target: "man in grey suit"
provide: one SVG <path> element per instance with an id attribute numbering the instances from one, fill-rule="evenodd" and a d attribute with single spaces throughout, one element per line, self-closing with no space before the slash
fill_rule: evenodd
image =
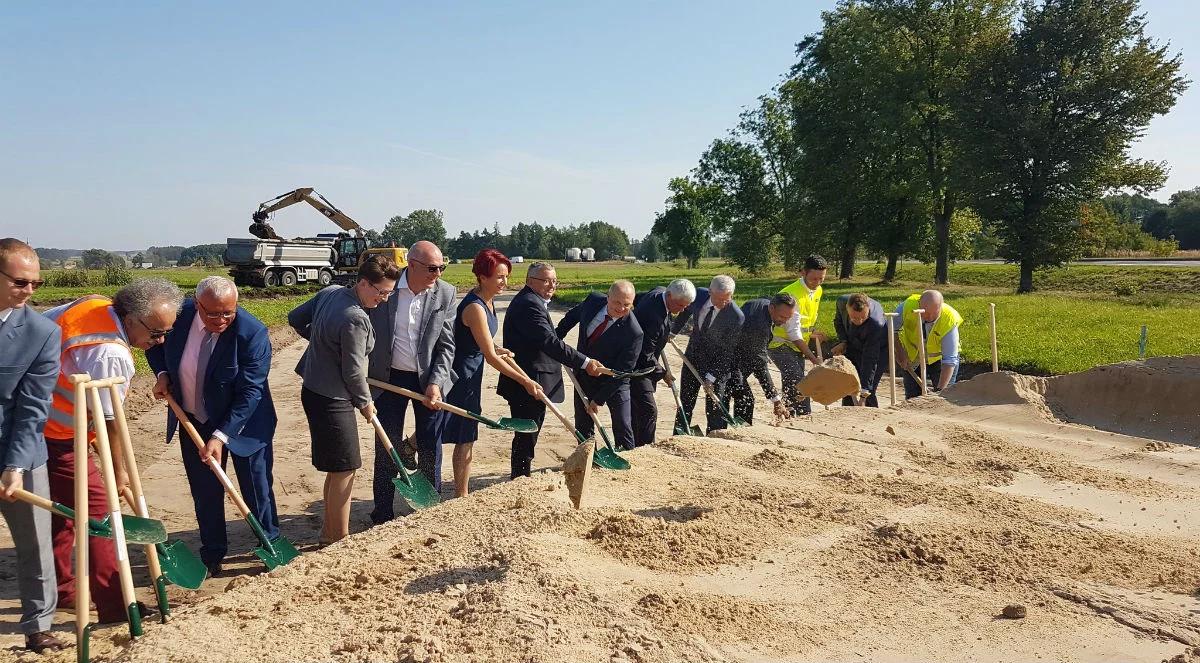
<path id="1" fill-rule="evenodd" d="M 416 421 L 417 466 L 439 491 L 441 482 L 441 437 L 443 414 L 439 411 L 442 398 L 448 392 L 455 378 L 452 368 L 454 352 L 455 287 L 438 278 L 446 267 L 441 250 L 430 241 L 419 241 L 408 250 L 408 267 L 404 269 L 387 303 L 369 311 L 376 342 L 369 356 L 368 377 L 424 394 L 427 405 L 412 404 Z M 380 442 L 376 438 L 374 466 L 374 508 L 370 517 L 376 525 L 393 519 L 395 489 L 392 481 L 398 470 Z M 410 399 L 388 391 L 373 389 L 379 420 L 391 440 L 403 440 L 403 425 Z"/>
<path id="2" fill-rule="evenodd" d="M 38 653 L 62 649 L 65 645 L 49 632 L 57 605 L 57 585 L 51 541 L 51 513 L 14 500 L 14 492 L 18 487 L 49 500 L 48 454 L 43 431 L 48 416 L 52 393 L 60 368 L 61 333 L 58 325 L 25 306 L 34 290 L 41 285 L 39 260 L 33 249 L 19 239 L 0 239 L 0 468 L 0 510 L 14 538 L 22 613 L 19 625 L 26 637 L 26 648 Z"/>

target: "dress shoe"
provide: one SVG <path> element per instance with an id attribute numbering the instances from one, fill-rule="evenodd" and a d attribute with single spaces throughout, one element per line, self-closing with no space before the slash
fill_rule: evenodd
<path id="1" fill-rule="evenodd" d="M 144 602 L 138 601 L 136 606 L 142 620 L 147 620 L 158 615 L 157 610 L 148 606 Z M 107 625 L 128 622 L 127 615 L 122 614 L 114 618 L 108 618 L 100 617 L 97 623 L 100 625 Z"/>
<path id="2" fill-rule="evenodd" d="M 65 648 L 66 644 L 48 631 L 44 631 L 26 635 L 25 642 L 26 649 L 38 654 L 48 651 L 57 651 Z"/>
<path id="3" fill-rule="evenodd" d="M 207 569 L 209 578 L 213 578 L 218 577 L 222 573 L 223 567 L 221 562 L 215 562 L 211 563 L 208 563 L 205 565 Z"/>

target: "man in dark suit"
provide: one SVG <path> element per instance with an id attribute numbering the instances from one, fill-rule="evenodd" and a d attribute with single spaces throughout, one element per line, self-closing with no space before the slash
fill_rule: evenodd
<path id="1" fill-rule="evenodd" d="M 880 303 L 861 293 L 840 296 L 836 302 L 835 329 L 840 341 L 831 351 L 834 355 L 844 354 L 856 367 L 862 389 L 871 391 L 864 404 L 871 407 L 879 407 L 877 393 L 878 386 L 887 369 L 888 341 L 886 318 Z M 845 397 L 842 405 L 854 405 L 851 397 Z"/>
<path id="2" fill-rule="evenodd" d="M 55 323 L 32 310 L 27 304 L 35 289 L 42 284 L 38 256 L 30 246 L 14 238 L 0 239 L 0 471 L 0 511 L 13 537 L 21 612 L 19 627 L 25 636 L 25 647 L 37 653 L 62 649 L 65 645 L 50 632 L 57 603 L 57 585 L 51 537 L 51 513 L 14 499 L 15 489 L 23 489 L 49 500 L 48 453 L 43 431 L 50 412 L 51 397 L 60 368 L 61 331 Z"/>
<path id="3" fill-rule="evenodd" d="M 699 392 L 702 387 L 706 394 L 707 431 L 726 428 L 728 424 L 719 406 L 734 367 L 735 340 L 744 319 L 742 312 L 732 300 L 735 288 L 734 278 L 724 275 L 718 275 L 712 279 L 709 288 L 699 288 L 694 302 L 677 318 L 674 327 L 676 333 L 682 331 L 689 321 L 693 321 L 691 336 L 684 355 L 693 364 L 703 380 L 703 384 L 687 369 L 683 370 L 681 385 L 681 400 L 689 421 Z M 677 425 L 683 426 L 683 418 L 677 418 Z"/>
<path id="4" fill-rule="evenodd" d="M 675 279 L 666 288 L 658 287 L 637 296 L 633 313 L 643 331 L 643 340 L 635 371 L 655 367 L 655 372 L 645 376 L 630 379 L 631 410 L 635 445 L 640 446 L 652 443 L 655 439 L 658 411 L 655 397 L 656 385 L 659 380 L 673 380 L 671 374 L 660 367 L 660 356 L 672 332 L 672 317 L 680 314 L 696 299 L 696 288 L 689 279 Z"/>
<path id="5" fill-rule="evenodd" d="M 592 293 L 581 303 L 568 311 L 556 328 L 557 337 L 562 338 L 575 326 L 580 326 L 576 346 L 578 351 L 596 359 L 614 371 L 627 372 L 633 371 L 639 357 L 643 341 L 643 331 L 635 317 L 631 315 L 636 292 L 632 283 L 626 280 L 618 280 L 612 284 L 606 296 Z M 627 450 L 635 447 L 631 415 L 629 379 L 606 376 L 595 378 L 574 370 L 572 375 L 588 398 L 587 402 L 575 395 L 575 425 L 579 432 L 589 437 L 594 433 L 594 426 L 591 417 L 602 405 L 608 405 L 616 444 Z"/>
<path id="6" fill-rule="evenodd" d="M 795 312 L 796 300 L 791 294 L 780 292 L 770 298 L 759 298 L 745 302 L 740 308 L 745 318 L 735 344 L 735 368 L 727 391 L 734 404 L 733 415 L 752 424 L 755 400 L 747 379 L 752 375 L 757 379 L 767 399 L 773 403 L 776 416 L 783 417 L 788 413 L 788 408 L 777 391 L 769 371 L 768 345 L 773 336 L 774 327 L 786 324 Z"/>
<path id="7" fill-rule="evenodd" d="M 566 344 L 555 332 L 547 307 L 557 287 L 556 269 L 548 263 L 533 262 L 527 272 L 525 286 L 514 297 L 508 306 L 503 325 L 502 338 L 505 348 L 512 352 L 517 365 L 542 386 L 545 396 L 555 403 L 564 402 L 564 388 L 561 365 L 585 369 L 588 375 L 596 377 L 602 374 L 603 365 Z M 498 394 L 509 402 L 512 417 L 534 420 L 540 427 L 545 415 L 545 405 L 528 394 L 522 385 L 502 374 L 499 379 Z M 512 478 L 530 475 L 538 433 L 514 433 L 510 465 Z"/>
<path id="8" fill-rule="evenodd" d="M 154 390 L 155 397 L 164 400 L 169 393 L 181 406 L 206 443 L 202 452 L 181 431 L 180 448 L 193 500 L 201 541 L 200 556 L 212 576 L 220 574 L 227 547 L 224 488 L 205 463 L 213 456 L 224 465 L 231 454 L 242 496 L 270 539 L 279 537 L 279 523 L 272 483 L 272 441 L 277 421 L 268 383 L 272 352 L 266 326 L 237 304 L 238 295 L 235 283 L 224 277 L 210 275 L 197 284 L 194 298 L 185 302 L 166 341 L 146 351 L 148 363 L 158 377 Z M 173 412 L 168 411 L 167 441 L 171 441 L 178 425 Z"/>

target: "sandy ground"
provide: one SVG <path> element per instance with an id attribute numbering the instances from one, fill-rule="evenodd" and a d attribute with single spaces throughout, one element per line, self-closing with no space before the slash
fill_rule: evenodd
<path id="1" fill-rule="evenodd" d="M 316 552 L 321 477 L 309 465 L 309 440 L 292 369 L 304 346 L 297 342 L 277 353 L 271 381 L 281 423 L 276 440 L 276 491 L 284 531 L 306 554 L 269 575 L 249 552 L 256 543 L 229 506 L 230 551 L 225 573 L 195 592 L 170 588 L 175 615 L 170 624 L 148 623 L 146 635 L 129 648 L 123 626 L 100 629 L 93 637 L 94 659 L 140 661 L 940 661 L 1162 661 L 1200 646 L 1200 458 L 1194 402 L 1200 395 L 1197 360 L 1149 360 L 1051 380 L 992 373 L 897 409 L 819 408 L 815 416 L 776 427 L 764 422 L 709 438 L 667 437 L 674 409 L 669 390 L 660 390 L 660 442 L 628 454 L 631 472 L 593 471 L 582 510 L 571 509 L 558 467 L 573 448 L 571 438 L 548 418 L 531 479 L 507 482 L 509 435 L 486 430 L 476 447 L 474 495 L 370 529 L 370 469 L 357 475 L 351 539 Z M 177 448 L 160 445 L 166 417 L 157 407 L 132 422 L 151 510 L 175 537 L 198 549 L 193 511 Z M 0 660 L 44 660 L 18 650 L 15 561 L 8 532 L 0 529 Z M 485 410 L 506 415 L 503 402 L 490 390 Z M 1002 617 L 1010 604 L 1024 607 L 1024 619 Z M 142 555 L 134 554 L 140 586 L 146 585 Z M 360 430 L 369 469 L 370 439 L 364 425 Z M 71 617 L 59 613 L 70 639 Z M 74 660 L 71 650 L 50 660 Z"/>

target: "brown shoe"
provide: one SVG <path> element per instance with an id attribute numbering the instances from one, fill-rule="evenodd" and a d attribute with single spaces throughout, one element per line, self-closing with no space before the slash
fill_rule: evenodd
<path id="1" fill-rule="evenodd" d="M 65 648 L 66 644 L 60 640 L 48 631 L 42 631 L 37 633 L 26 635 L 25 644 L 26 649 L 39 654 L 49 651 L 57 651 Z"/>

